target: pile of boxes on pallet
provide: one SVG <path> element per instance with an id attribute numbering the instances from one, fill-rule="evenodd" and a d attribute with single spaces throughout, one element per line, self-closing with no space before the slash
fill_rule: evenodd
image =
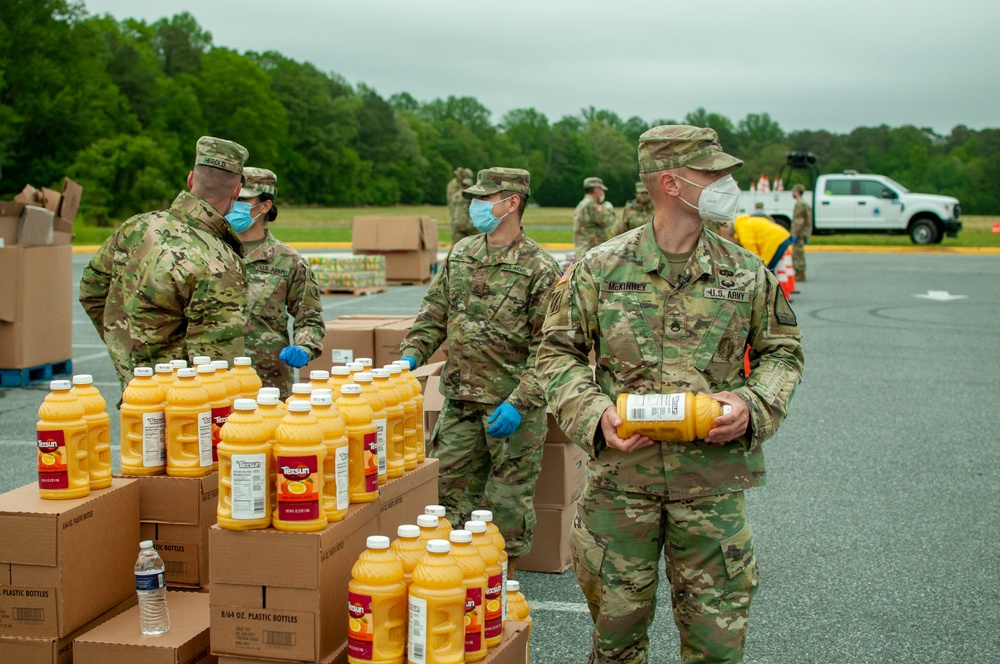
<path id="1" fill-rule="evenodd" d="M 37 190 L 29 185 L 11 202 L 0 202 L 0 369 L 22 369 L 70 360 L 72 352 L 72 303 L 75 298 L 72 280 L 72 225 L 78 209 L 83 188 L 66 177 L 61 193 L 45 188 Z"/>
<path id="2" fill-rule="evenodd" d="M 323 351 L 319 357 L 300 370 L 300 376 L 308 376 L 308 372 L 314 370 L 324 370 L 329 371 L 332 365 L 350 362 L 362 357 L 373 358 L 375 366 L 383 366 L 400 359 L 399 347 L 402 341 L 416 320 L 414 316 L 345 315 L 326 323 L 326 331 L 323 341 Z M 448 354 L 444 345 L 429 359 L 429 363 L 443 361 Z"/>
<path id="3" fill-rule="evenodd" d="M 360 256 L 323 256 L 311 255 L 308 259 L 313 273 L 321 290 L 338 290 L 359 289 L 386 286 L 386 258 L 380 255 Z"/>
<path id="4" fill-rule="evenodd" d="M 434 218 L 426 216 L 361 216 L 353 218 L 352 233 L 352 253 L 384 255 L 386 262 L 386 277 L 389 282 L 405 282 L 422 283 L 430 279 L 433 266 L 437 265 L 438 236 L 437 222 Z"/>

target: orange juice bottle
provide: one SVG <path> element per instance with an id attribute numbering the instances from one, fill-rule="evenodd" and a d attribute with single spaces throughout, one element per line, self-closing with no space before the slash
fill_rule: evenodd
<path id="1" fill-rule="evenodd" d="M 375 663 L 388 664 L 398 664 L 402 662 L 406 648 L 407 590 L 403 580 L 403 569 L 401 561 L 391 550 L 389 538 L 384 536 L 369 536 L 366 541 L 367 550 L 361 553 L 351 570 L 352 578 L 348 585 L 348 603 L 349 623 L 347 661 L 351 664 Z"/>
<path id="2" fill-rule="evenodd" d="M 282 416 L 287 413 L 287 404 L 281 400 L 280 389 L 275 387 L 262 387 L 258 392 L 258 396 L 266 394 L 273 394 L 276 399 L 278 399 L 278 409 L 282 412 Z"/>
<path id="3" fill-rule="evenodd" d="M 410 388 L 410 392 L 415 402 L 416 447 L 417 463 L 423 463 L 425 459 L 425 434 L 423 424 L 424 400 L 421 387 L 419 382 L 409 369 L 409 365 L 406 361 L 400 360 L 393 363 L 401 367 L 401 378 L 409 384 Z"/>
<path id="4" fill-rule="evenodd" d="M 335 396 L 340 394 L 340 388 L 341 386 L 352 382 L 350 369 L 346 366 L 333 366 L 330 370 L 330 379 L 327 386 L 332 391 Z"/>
<path id="5" fill-rule="evenodd" d="M 199 366 L 203 364 L 210 364 L 212 360 L 209 356 L 205 356 L 195 356 L 192 360 L 192 367 L 196 369 Z"/>
<path id="6" fill-rule="evenodd" d="M 120 410 L 120 449 L 122 474 L 129 476 L 146 476 L 163 474 L 167 469 L 166 427 L 164 401 L 166 392 L 153 376 L 153 371 L 147 367 L 136 367 L 133 372 L 134 377 L 127 386 L 123 394 Z"/>
<path id="7" fill-rule="evenodd" d="M 627 438 L 637 433 L 658 441 L 691 441 L 704 439 L 715 426 L 715 419 L 728 412 L 730 407 L 719 403 L 706 394 L 684 393 L 639 395 L 635 394 L 620 394 L 617 399 L 617 412 L 622 421 L 617 430 L 619 437 Z"/>
<path id="8" fill-rule="evenodd" d="M 234 357 L 234 365 L 231 374 L 239 381 L 240 387 L 240 398 L 244 398 L 255 399 L 262 386 L 262 381 L 253 367 L 251 358 L 246 356 Z"/>
<path id="9" fill-rule="evenodd" d="M 210 362 L 198 365 L 197 370 L 198 377 L 209 396 L 209 402 L 211 415 L 212 435 L 212 444 L 211 455 L 214 469 L 218 468 L 217 446 L 220 439 L 219 432 L 224 424 L 232 407 L 229 401 L 227 387 L 218 376 L 215 366 Z"/>
<path id="10" fill-rule="evenodd" d="M 520 586 L 518 581 L 514 580 L 509 580 L 506 585 L 508 608 L 506 620 L 509 621 L 525 622 L 528 626 L 528 643 L 526 657 L 526 661 L 530 662 L 530 637 L 532 625 L 532 619 L 530 613 L 530 607 L 525 597 L 520 591 Z"/>
<path id="11" fill-rule="evenodd" d="M 221 440 L 217 448 L 219 459 L 219 486 L 217 518 L 220 527 L 232 530 L 266 529 L 271 523 L 271 508 L 268 482 L 272 461 L 268 429 L 257 409 L 257 403 L 251 399 L 236 399 L 233 411 L 220 432 Z"/>
<path id="12" fill-rule="evenodd" d="M 38 479 L 40 496 L 44 499 L 69 499 L 86 497 L 90 491 L 88 436 L 88 425 L 84 418 L 86 413 L 84 405 L 72 390 L 72 383 L 67 380 L 55 380 L 50 383 L 50 392 L 44 399 L 38 411 L 39 419 L 36 426 L 38 458 Z"/>
<path id="13" fill-rule="evenodd" d="M 309 381 L 312 386 L 313 390 L 318 389 L 329 389 L 330 372 L 323 370 L 312 370 L 309 374 Z"/>
<path id="14" fill-rule="evenodd" d="M 323 442 L 327 449 L 327 453 L 323 468 L 324 482 L 323 507 L 329 522 L 341 521 L 346 514 L 349 506 L 349 445 L 346 433 L 346 424 L 338 407 L 333 403 L 331 390 L 325 388 L 313 390 L 310 401 L 313 413 L 323 431 Z"/>
<path id="15" fill-rule="evenodd" d="M 413 664 L 460 664 L 465 661 L 465 631 L 464 627 L 466 590 L 463 584 L 464 576 L 450 552 L 450 543 L 445 540 L 431 540 L 427 545 L 427 553 L 416 565 L 409 591 L 408 663 Z"/>
<path id="16" fill-rule="evenodd" d="M 438 529 L 439 525 L 439 521 L 438 517 L 432 515 L 422 514 L 417 516 L 417 525 L 420 531 L 419 537 L 423 541 L 425 545 L 432 539 L 446 539 L 439 537 Z"/>
<path id="17" fill-rule="evenodd" d="M 473 520 L 465 523 L 465 529 L 473 533 L 473 543 L 477 546 L 486 566 L 487 584 L 485 603 L 485 620 L 484 633 L 488 648 L 496 647 L 502 640 L 502 636 L 504 620 L 504 606 L 503 602 L 504 588 L 503 571 L 496 548 L 495 543 L 487 532 L 487 524 L 479 520 Z"/>
<path id="18" fill-rule="evenodd" d="M 91 489 L 102 489 L 112 485 L 112 470 L 110 438 L 110 418 L 106 410 L 106 401 L 94 385 L 92 375 L 82 374 L 73 377 L 73 392 L 79 399 L 85 410 L 84 419 L 88 426 L 87 446 L 90 456 L 88 461 Z"/>
<path id="19" fill-rule="evenodd" d="M 400 477 L 404 474 L 405 463 L 404 436 L 404 410 L 401 396 L 391 378 L 391 371 L 384 369 L 375 369 L 371 372 L 374 379 L 373 383 L 379 390 L 379 394 L 383 398 L 386 415 L 386 458 L 387 478 L 392 479 Z"/>
<path id="20" fill-rule="evenodd" d="M 262 418 L 263 424 L 267 432 L 268 441 L 271 447 L 269 465 L 268 491 L 270 498 L 270 504 L 272 511 L 276 503 L 276 484 L 275 480 L 276 470 L 276 460 L 274 456 L 274 449 L 276 441 L 275 436 L 277 428 L 281 423 L 286 413 L 285 406 L 280 400 L 277 388 L 262 388 L 259 392 L 256 400 L 258 413 Z"/>
<path id="21" fill-rule="evenodd" d="M 354 361 L 346 364 L 351 374 L 351 382 L 353 382 L 353 376 L 358 373 L 365 372 L 365 366 L 358 361 Z"/>
<path id="22" fill-rule="evenodd" d="M 498 552 L 498 559 L 502 569 L 501 599 L 502 601 L 502 615 L 504 622 L 507 611 L 506 600 L 506 583 L 510 578 L 509 561 L 509 557 L 505 549 L 506 545 L 505 539 L 493 521 L 493 515 L 491 511 L 483 509 L 484 510 L 474 510 L 471 515 L 472 520 L 481 520 L 487 524 L 487 533 L 492 540 Z"/>
<path id="23" fill-rule="evenodd" d="M 358 358 L 354 361 L 363 367 L 362 371 L 370 373 L 372 369 L 373 365 L 373 358 Z"/>
<path id="24" fill-rule="evenodd" d="M 188 368 L 188 364 L 187 360 L 183 359 L 176 359 L 169 362 L 173 370 L 175 379 L 177 370 L 184 368 Z"/>
<path id="25" fill-rule="evenodd" d="M 285 404 L 288 405 L 293 401 L 298 400 L 309 402 L 310 397 L 313 387 L 311 383 L 293 383 L 291 395 L 285 400 Z"/>
<path id="26" fill-rule="evenodd" d="M 452 530 L 452 526 L 446 517 L 446 510 L 444 506 L 438 505 L 429 505 L 425 507 L 424 514 L 436 516 L 438 519 L 435 538 L 442 539 L 448 539 Z"/>
<path id="27" fill-rule="evenodd" d="M 404 409 L 403 429 L 404 433 L 404 467 L 407 472 L 415 469 L 418 463 L 417 424 L 417 418 L 422 420 L 423 412 L 417 412 L 417 407 L 409 381 L 402 376 L 402 367 L 394 363 L 384 367 L 390 370 L 393 382 L 396 386 L 401 398 L 401 404 Z"/>
<path id="28" fill-rule="evenodd" d="M 168 476 L 191 477 L 200 477 L 210 474 L 213 468 L 212 453 L 212 415 L 208 392 L 202 384 L 195 368 L 178 369 L 176 381 L 167 393 L 165 406 L 166 422 L 166 470 Z"/>
<path id="29" fill-rule="evenodd" d="M 216 374 L 222 382 L 227 387 L 227 396 L 230 403 L 230 408 L 234 407 L 235 399 L 240 398 L 241 386 L 240 380 L 231 374 L 228 361 L 224 360 L 215 360 L 211 363 L 216 370 Z"/>
<path id="30" fill-rule="evenodd" d="M 157 381 L 159 383 L 165 394 L 166 392 L 176 379 L 175 370 L 172 364 L 168 363 L 155 364 L 154 370 L 154 374 Z"/>
<path id="31" fill-rule="evenodd" d="M 378 482 L 381 486 L 388 480 L 387 471 L 386 443 L 387 425 L 387 416 L 384 403 L 380 391 L 374 384 L 374 379 L 370 371 L 356 373 L 353 378 L 362 388 L 362 396 L 367 399 L 373 410 L 373 422 L 376 427 L 377 435 L 378 461 Z"/>
<path id="32" fill-rule="evenodd" d="M 397 527 L 397 538 L 391 542 L 391 549 L 401 561 L 403 568 L 403 582 L 408 588 L 412 580 L 412 573 L 417 563 L 426 553 L 426 543 L 420 539 L 420 528 L 415 525 L 406 524 Z"/>
<path id="33" fill-rule="evenodd" d="M 327 526 L 327 517 L 322 505 L 323 495 L 323 464 L 327 453 L 323 441 L 323 433 L 307 401 L 297 400 L 288 405 L 289 411 L 276 431 L 276 443 L 274 452 L 276 459 L 277 504 L 272 521 L 274 528 L 284 531 L 306 532 L 321 530 Z"/>
<path id="34" fill-rule="evenodd" d="M 465 657 L 467 662 L 480 661 L 486 657 L 487 651 L 484 629 L 484 609 L 487 581 L 484 561 L 477 547 L 473 544 L 472 533 L 464 530 L 454 530 L 450 532 L 451 554 L 464 574 L 463 584 L 466 590 L 465 613 Z"/>
<path id="35" fill-rule="evenodd" d="M 361 386 L 353 383 L 341 386 L 341 395 L 336 402 L 345 420 L 349 445 L 349 503 L 363 503 L 375 501 L 378 497 L 378 468 L 377 431 L 373 421 L 373 412 L 369 403 L 362 395 Z"/>

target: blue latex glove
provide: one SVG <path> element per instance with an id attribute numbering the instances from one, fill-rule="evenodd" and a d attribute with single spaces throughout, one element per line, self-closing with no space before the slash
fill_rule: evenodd
<path id="1" fill-rule="evenodd" d="M 504 402 L 494 411 L 487 423 L 493 425 L 487 430 L 487 434 L 496 438 L 502 438 L 510 436 L 517 429 L 521 422 L 522 416 L 516 408 L 508 403 Z"/>
<path id="2" fill-rule="evenodd" d="M 408 363 L 410 372 L 416 368 L 417 362 L 415 358 L 411 356 L 404 356 L 400 359 Z"/>
<path id="3" fill-rule="evenodd" d="M 309 360 L 307 352 L 299 346 L 290 345 L 282 349 L 278 358 L 291 367 L 298 368 L 305 366 Z"/>
<path id="4" fill-rule="evenodd" d="M 794 236 L 790 237 L 791 243 L 796 244 L 797 242 L 797 238 Z"/>

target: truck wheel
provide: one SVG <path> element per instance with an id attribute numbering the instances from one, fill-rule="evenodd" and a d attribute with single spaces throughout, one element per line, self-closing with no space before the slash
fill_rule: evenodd
<path id="1" fill-rule="evenodd" d="M 782 215 L 776 215 L 772 217 L 773 220 L 784 228 L 790 231 L 791 227 L 791 221 L 789 218 Z"/>
<path id="2" fill-rule="evenodd" d="M 925 245 L 932 244 L 938 241 L 940 234 L 936 224 L 930 219 L 923 218 L 915 220 L 911 225 L 910 230 L 911 241 L 915 244 L 920 245 Z"/>

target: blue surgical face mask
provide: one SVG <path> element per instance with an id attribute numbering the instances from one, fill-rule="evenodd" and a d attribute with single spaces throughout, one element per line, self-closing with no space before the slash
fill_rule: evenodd
<path id="1" fill-rule="evenodd" d="M 246 202 L 242 201 L 234 201 L 231 212 L 225 217 L 235 233 L 241 233 L 247 230 L 254 224 L 255 220 L 250 214 L 253 206 Z"/>
<path id="2" fill-rule="evenodd" d="M 499 218 L 493 215 L 492 209 L 495 204 L 507 200 L 506 198 L 499 201 L 492 202 L 480 199 L 473 199 L 470 204 L 470 216 L 473 224 L 476 229 L 488 235 L 495 231 L 501 222 L 511 211 Z"/>

